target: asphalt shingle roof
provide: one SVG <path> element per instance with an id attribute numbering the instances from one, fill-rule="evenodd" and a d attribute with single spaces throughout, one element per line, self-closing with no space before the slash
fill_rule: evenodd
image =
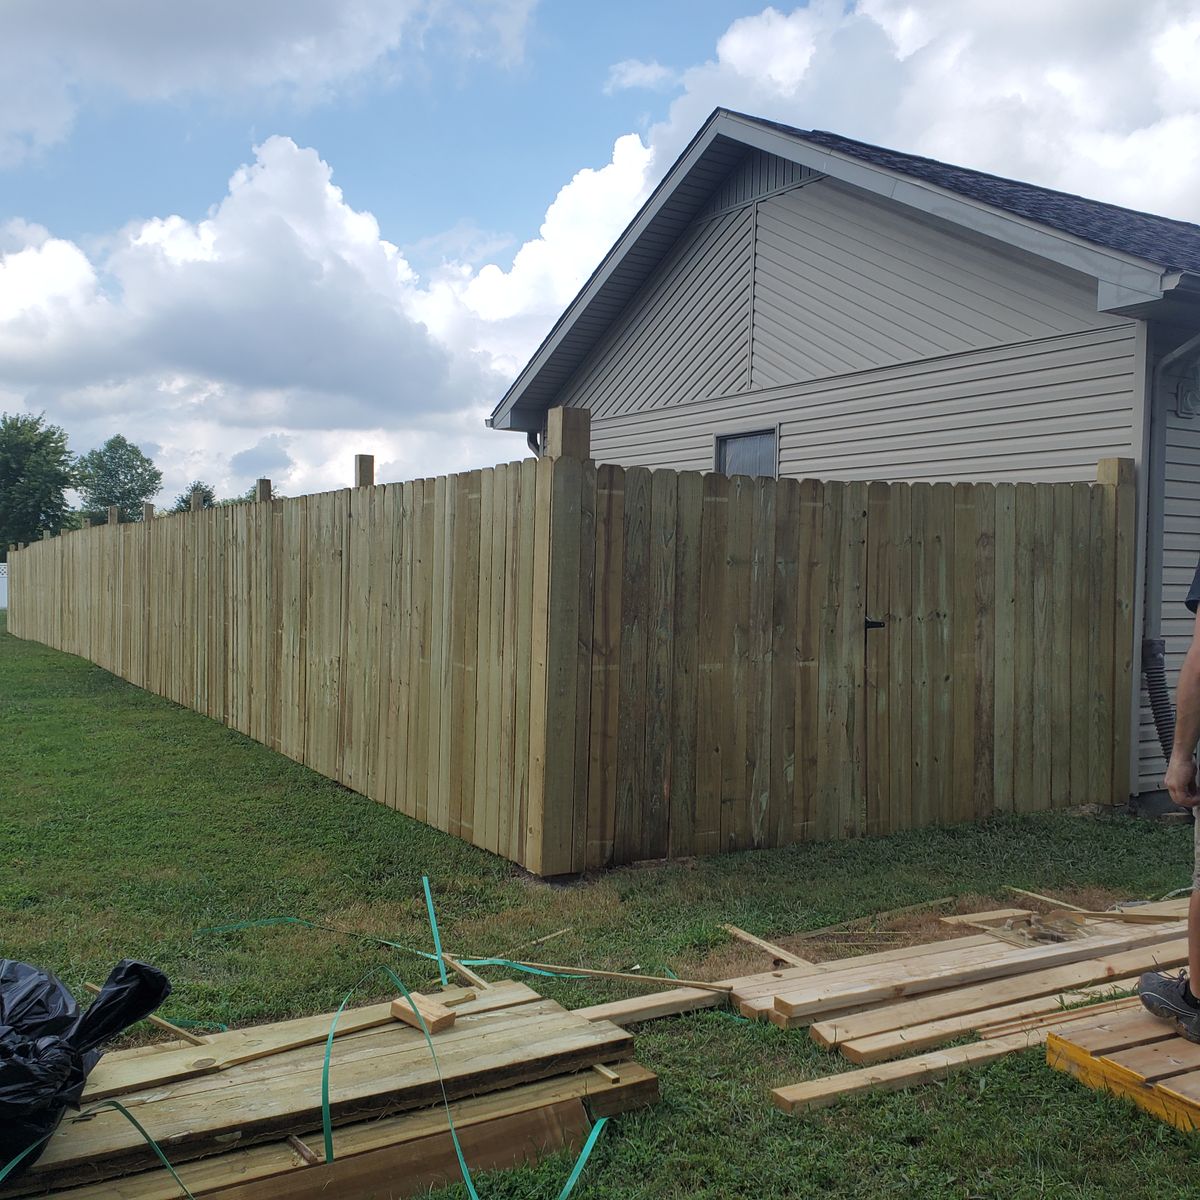
<path id="1" fill-rule="evenodd" d="M 1200 270 L 1200 225 L 1175 220 L 944 163 L 940 161 L 878 147 L 826 131 L 802 129 L 757 118 L 749 118 L 829 149 L 934 185 L 1059 230 L 1096 245 L 1140 258 L 1168 270 Z"/>

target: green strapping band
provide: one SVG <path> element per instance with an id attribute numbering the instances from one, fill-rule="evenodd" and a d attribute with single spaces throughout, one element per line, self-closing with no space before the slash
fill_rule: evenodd
<path id="1" fill-rule="evenodd" d="M 445 966 L 438 927 L 428 877 L 422 875 L 422 881 L 436 956 L 437 958 L 441 983 L 444 988 L 448 985 L 448 978 Z"/>
<path id="2" fill-rule="evenodd" d="M 403 981 L 387 965 L 380 965 L 362 976 L 343 1000 L 333 1018 L 327 1039 L 322 1074 L 322 1121 L 326 1163 L 335 1161 L 329 1100 L 329 1071 L 336 1028 L 342 1012 L 354 994 L 365 981 L 378 972 L 385 973 L 413 1008 L 429 1049 L 436 1073 L 451 1136 L 461 1174 L 471 1200 L 480 1200 L 468 1167 L 452 1117 L 450 1105 L 433 1040 L 423 1017 Z M 594 1125 L 576 1163 L 557 1200 L 567 1200 L 577 1183 L 608 1118 L 601 1118 Z"/>
<path id="3" fill-rule="evenodd" d="M 122 1114 L 134 1127 L 153 1150 L 162 1164 L 169 1172 L 187 1200 L 196 1200 L 193 1195 L 183 1182 L 155 1140 L 125 1106 L 115 1100 L 106 1100 L 98 1103 L 82 1112 L 80 1116 L 90 1116 L 106 1108 L 114 1109 Z M 47 1134 L 21 1152 L 0 1170 L 0 1183 L 22 1162 L 49 1138 L 52 1134 Z"/>

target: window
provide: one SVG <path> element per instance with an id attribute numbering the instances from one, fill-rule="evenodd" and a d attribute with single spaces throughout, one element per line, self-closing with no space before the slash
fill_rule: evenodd
<path id="1" fill-rule="evenodd" d="M 772 429 L 717 437 L 715 470 L 731 476 L 737 474 L 775 477 L 777 473 L 777 430 Z"/>

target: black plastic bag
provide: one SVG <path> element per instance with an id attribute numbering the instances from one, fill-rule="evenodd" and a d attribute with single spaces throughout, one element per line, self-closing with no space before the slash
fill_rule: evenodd
<path id="1" fill-rule="evenodd" d="M 171 992 L 170 983 L 164 973 L 145 963 L 125 959 L 114 968 L 96 999 L 81 1013 L 73 996 L 54 974 L 25 963 L 0 958 L 0 1171 L 22 1152 L 36 1146 L 8 1178 L 12 1179 L 34 1164 L 67 1107 L 78 1107 L 87 1076 L 103 1054 L 103 1046 L 122 1030 L 153 1012 Z"/>

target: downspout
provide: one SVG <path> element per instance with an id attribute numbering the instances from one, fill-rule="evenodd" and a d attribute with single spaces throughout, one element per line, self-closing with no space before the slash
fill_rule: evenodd
<path id="1" fill-rule="evenodd" d="M 1167 369 L 1200 349 L 1200 332 L 1164 356 L 1154 367 L 1150 395 L 1151 423 L 1147 531 L 1149 563 L 1156 569 L 1153 577 L 1148 576 L 1145 597 L 1144 635 L 1142 645 L 1142 667 L 1161 751 L 1165 760 L 1169 760 L 1174 740 L 1175 713 L 1165 675 L 1165 640 L 1161 634 L 1162 606 L 1162 569 L 1165 510 L 1165 440 L 1161 423 L 1165 418 L 1165 402 L 1160 414 L 1159 398 Z"/>
<path id="2" fill-rule="evenodd" d="M 537 431 L 527 431 L 527 445 L 534 456 L 540 458 L 542 454 L 540 443 L 539 435 Z"/>

